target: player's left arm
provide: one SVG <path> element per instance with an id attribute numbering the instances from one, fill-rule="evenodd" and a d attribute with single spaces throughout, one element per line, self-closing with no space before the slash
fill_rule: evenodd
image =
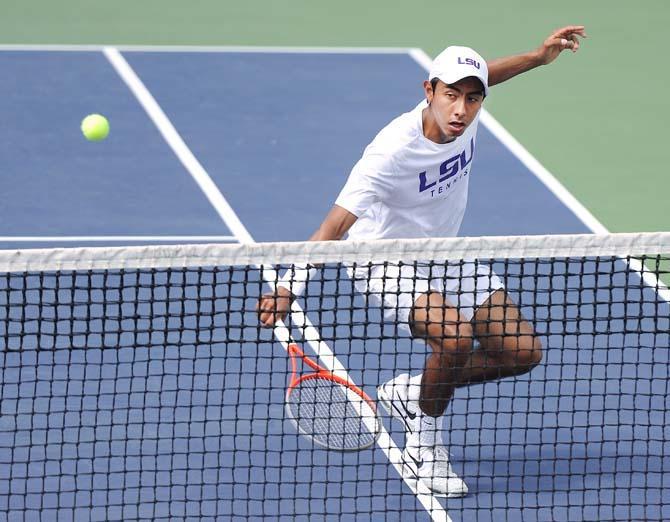
<path id="1" fill-rule="evenodd" d="M 535 50 L 525 53 L 497 59 L 487 62 L 489 73 L 489 86 L 496 85 L 539 66 L 548 64 L 554 61 L 560 53 L 566 50 L 577 52 L 580 46 L 580 38 L 586 38 L 585 26 L 572 25 L 557 29 Z"/>

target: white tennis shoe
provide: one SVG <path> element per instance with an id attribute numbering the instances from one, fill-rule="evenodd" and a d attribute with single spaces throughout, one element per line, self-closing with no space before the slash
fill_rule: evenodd
<path id="1" fill-rule="evenodd" d="M 406 434 L 406 447 L 402 454 L 402 470 L 404 475 L 416 480 L 420 480 L 432 491 L 437 494 L 452 498 L 465 496 L 468 492 L 468 488 L 464 481 L 454 472 L 449 461 L 448 451 L 440 443 L 433 446 L 421 446 L 419 433 L 423 414 L 417 401 L 411 401 L 409 397 L 410 377 L 406 372 L 378 387 L 377 396 L 381 405 L 392 417 L 403 424 Z"/>
<path id="2" fill-rule="evenodd" d="M 410 376 L 406 373 L 399 375 L 393 379 L 378 387 L 377 394 L 379 401 L 388 414 L 402 423 L 405 428 L 406 434 L 406 439 L 418 432 L 420 425 L 420 418 L 422 414 L 417 401 L 410 401 L 409 396 Z"/>
<path id="3" fill-rule="evenodd" d="M 403 474 L 411 476 L 421 481 L 432 491 L 437 494 L 452 498 L 462 497 L 468 495 L 468 488 L 464 481 L 454 472 L 449 461 L 449 455 L 446 449 L 440 445 L 432 447 L 423 447 L 410 441 L 403 452 L 402 456 L 403 464 Z"/>

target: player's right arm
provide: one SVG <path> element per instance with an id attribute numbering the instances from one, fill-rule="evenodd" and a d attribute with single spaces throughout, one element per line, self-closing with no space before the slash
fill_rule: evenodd
<path id="1" fill-rule="evenodd" d="M 393 171 L 393 155 L 388 153 L 387 149 L 378 150 L 370 145 L 352 170 L 334 205 L 319 227 L 310 238 L 310 241 L 329 241 L 342 239 L 358 219 L 365 214 L 372 205 L 384 198 L 392 185 Z M 260 298 L 257 307 L 261 324 L 266 327 L 274 327 L 277 321 L 285 319 L 290 310 L 292 301 L 302 293 L 305 289 L 311 268 L 294 266 L 291 271 L 284 275 L 277 285 L 274 293 L 266 294 Z"/>
<path id="2" fill-rule="evenodd" d="M 266 327 L 274 327 L 277 321 L 284 320 L 290 310 L 291 303 L 296 298 L 287 287 L 278 284 L 274 293 L 264 294 L 259 300 L 257 307 L 261 324 Z M 324 220 L 319 227 L 309 239 L 311 241 L 322 241 L 341 240 L 357 219 L 357 216 L 336 204 L 332 208 Z"/>
<path id="3" fill-rule="evenodd" d="M 322 241 L 341 240 L 357 219 L 357 216 L 340 206 L 335 204 L 330 211 L 320 226 L 310 238 L 309 241 Z"/>

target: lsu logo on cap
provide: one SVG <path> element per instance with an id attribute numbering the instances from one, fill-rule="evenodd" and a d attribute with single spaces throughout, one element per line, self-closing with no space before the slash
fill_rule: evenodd
<path id="1" fill-rule="evenodd" d="M 466 58 L 458 57 L 458 64 L 468 65 L 473 66 L 478 69 L 480 69 L 480 63 L 470 58 Z"/>
<path id="2" fill-rule="evenodd" d="M 433 60 L 428 77 L 428 81 L 432 81 L 433 78 L 438 78 L 448 84 L 452 84 L 465 77 L 470 76 L 474 76 L 480 79 L 484 87 L 484 94 L 488 96 L 488 69 L 486 61 L 475 51 L 471 48 L 459 46 L 449 46 Z"/>

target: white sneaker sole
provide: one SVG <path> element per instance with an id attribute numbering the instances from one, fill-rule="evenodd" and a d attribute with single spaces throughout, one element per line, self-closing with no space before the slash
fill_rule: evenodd
<path id="1" fill-rule="evenodd" d="M 454 474 L 445 479 L 438 481 L 443 486 L 438 488 L 433 486 L 434 482 L 433 477 L 421 477 L 418 470 L 423 466 L 423 461 L 416 459 L 407 447 L 401 456 L 403 477 L 407 479 L 420 480 L 434 495 L 449 498 L 459 498 L 468 495 L 468 487 L 461 478 Z"/>
<path id="2" fill-rule="evenodd" d="M 417 485 L 420 480 L 427 489 L 436 497 L 451 498 L 461 498 L 467 496 L 469 492 L 468 487 L 462 479 L 458 478 L 449 479 L 449 482 L 452 482 L 452 486 L 447 488 L 446 492 L 440 489 L 434 489 L 432 486 L 432 480 L 428 478 L 423 478 L 418 475 L 418 470 L 415 463 L 405 460 L 405 456 L 403 453 L 402 462 L 402 474 L 404 479 Z"/>

